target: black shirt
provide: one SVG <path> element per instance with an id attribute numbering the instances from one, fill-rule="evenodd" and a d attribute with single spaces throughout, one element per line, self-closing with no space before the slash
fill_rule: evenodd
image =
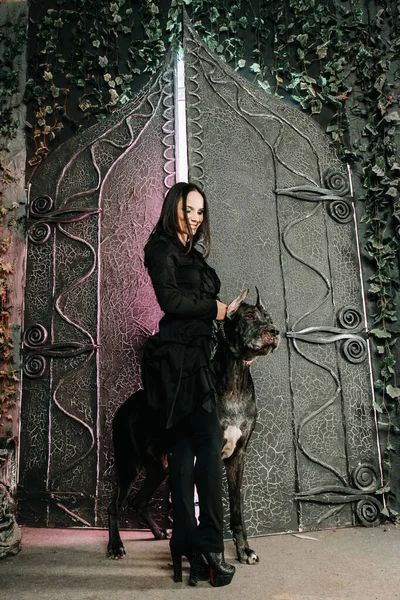
<path id="1" fill-rule="evenodd" d="M 145 262 L 160 306 L 165 314 L 159 324 L 159 332 L 148 340 L 145 346 L 142 368 L 143 383 L 150 407 L 155 411 L 162 426 L 169 428 L 190 413 L 200 403 L 210 412 L 215 406 L 215 389 L 214 374 L 210 359 L 210 347 L 212 332 L 212 324 L 217 314 L 217 305 L 216 301 L 220 288 L 220 281 L 214 270 L 206 262 L 200 253 L 194 248 L 189 252 L 177 237 L 153 234 L 145 246 Z"/>

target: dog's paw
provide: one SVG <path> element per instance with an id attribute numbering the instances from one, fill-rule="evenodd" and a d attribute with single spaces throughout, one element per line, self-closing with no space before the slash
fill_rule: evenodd
<path id="1" fill-rule="evenodd" d="M 158 540 L 162 540 L 169 539 L 170 536 L 168 530 L 164 529 L 158 529 L 157 527 L 157 529 L 153 531 L 154 538 Z"/>
<path id="2" fill-rule="evenodd" d="M 122 543 L 121 541 L 121 544 L 117 545 L 113 545 L 109 544 L 107 548 L 107 557 L 115 560 L 119 560 L 123 558 L 126 554 L 126 552 Z"/>
<path id="3" fill-rule="evenodd" d="M 240 563 L 245 564 L 253 565 L 259 562 L 259 558 L 257 554 L 252 549 L 248 548 L 244 548 L 242 551 L 238 551 L 238 559 Z"/>
<path id="4" fill-rule="evenodd" d="M 250 549 L 246 549 L 246 563 L 250 565 L 257 564 L 255 563 L 259 562 L 259 558 L 257 554 L 252 550 Z"/>

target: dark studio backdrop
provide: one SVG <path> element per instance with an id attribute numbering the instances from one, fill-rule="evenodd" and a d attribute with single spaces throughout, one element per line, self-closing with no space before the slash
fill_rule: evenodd
<path id="1" fill-rule="evenodd" d="M 126 2 L 73 1 L 30 2 L 27 59 L 28 67 L 25 100 L 27 107 L 28 182 L 32 183 L 31 197 L 51 196 L 51 182 L 59 177 L 66 163 L 57 157 L 77 156 L 85 144 L 93 144 L 90 126 L 98 124 L 97 137 L 115 127 L 114 143 L 124 143 L 124 132 L 117 133 L 119 116 L 136 110 L 135 128 L 144 128 L 143 99 L 152 93 L 159 103 L 153 114 L 158 124 L 169 123 L 168 69 L 161 75 L 162 87 L 156 86 L 167 48 L 180 46 L 183 5 L 198 35 L 216 55 L 261 92 L 316 122 L 326 137 L 320 146 L 318 129 L 310 130 L 323 157 L 327 156 L 324 144 L 330 143 L 340 162 L 351 165 L 357 213 L 376 393 L 374 400 L 389 507 L 385 514 L 394 519 L 400 503 L 399 385 L 396 377 L 398 310 L 399 163 L 398 148 L 399 136 L 400 18 L 398 2 L 320 2 L 312 0 L 260 1 Z M 160 183 L 154 182 L 154 203 L 141 195 L 136 177 L 151 178 L 150 161 L 172 145 L 167 133 L 156 147 L 148 127 L 138 146 L 134 161 L 108 149 L 100 151 L 99 170 L 118 159 L 121 173 L 102 181 L 102 193 L 109 207 L 100 243 L 106 248 L 118 225 L 118 243 L 103 255 L 103 264 L 110 276 L 102 283 L 107 304 L 102 316 L 108 327 L 116 312 L 126 311 L 135 322 L 136 314 L 112 294 L 139 299 L 151 293 L 143 279 L 138 279 L 142 296 L 127 283 L 121 289 L 116 282 L 124 280 L 129 253 L 121 261 L 116 254 L 119 242 L 124 256 L 123 239 L 139 252 L 150 222 L 159 209 L 161 195 Z M 67 338 L 71 324 L 60 321 L 78 309 L 63 291 L 74 285 L 69 271 L 83 251 L 78 239 L 86 239 L 83 253 L 89 260 L 96 246 L 97 234 L 89 218 L 73 231 L 60 224 L 69 235 L 69 247 L 62 248 L 58 280 L 60 329 Z M 118 336 L 131 341 L 134 334 L 140 341 L 155 328 L 159 315 L 155 307 L 148 309 L 148 331 L 132 333 L 131 324 L 116 321 L 104 343 L 104 355 L 110 354 L 101 369 L 106 398 L 113 398 L 130 377 L 127 366 L 112 364 L 120 358 L 111 350 Z M 79 209 L 83 202 L 79 191 L 95 185 L 84 158 L 80 166 L 60 183 L 60 197 L 74 196 L 73 205 Z M 74 384 L 83 395 L 95 387 L 95 374 L 90 365 L 92 348 L 74 358 L 81 372 Z M 279 479 L 269 487 L 273 500 L 270 508 L 281 529 L 295 528 L 295 508 L 275 509 Z M 274 528 L 257 507 L 258 491 L 251 498 L 250 533 L 257 533 Z M 33 324 L 42 299 L 54 297 L 50 278 L 43 288 L 31 287 L 30 295 L 41 299 L 25 319 Z M 82 428 L 82 442 L 90 464 L 97 431 L 93 424 Z M 82 266 L 83 296 L 74 300 L 78 303 L 95 296 L 94 282 Z M 124 204 L 119 203 L 117 191 L 118 183 L 135 188 Z M 83 346 L 96 325 L 88 318 L 78 342 Z M 91 503 L 88 497 L 86 507 L 79 513 L 82 525 L 91 524 Z M 32 458 L 22 456 L 22 470 L 39 479 L 45 474 L 28 468 Z M 34 250 L 44 265 L 53 260 L 41 244 Z M 255 157 L 245 176 L 250 177 L 252 168 L 258 186 L 261 167 Z M 109 497 L 113 474 L 100 485 L 101 498 Z M 111 470 L 111 449 L 107 447 L 99 469 Z M 90 423 L 97 415 L 75 413 L 75 421 Z M 136 219 L 146 225 L 141 235 L 132 236 Z M 62 412 L 62 384 L 53 399 Z M 292 459 L 280 463 L 279 470 L 295 469 Z M 55 429 L 68 427 L 68 420 L 55 418 Z M 41 273 L 34 270 L 27 275 L 33 283 L 41 279 Z M 126 365 L 138 365 L 138 355 L 133 352 Z M 228 132 L 236 120 L 217 123 Z M 323 427 L 337 427 L 334 413 Z M 39 398 L 44 392 L 33 385 L 29 392 Z M 239 213 L 245 215 L 249 202 L 239 203 Z M 109 377 L 118 370 L 121 379 L 110 384 Z M 89 485 L 89 497 L 99 492 L 94 483 Z M 57 499 L 59 511 L 67 500 L 61 494 Z M 23 504 L 28 513 L 37 506 L 30 501 Z M 128 216 L 130 203 L 136 207 L 132 222 Z M 68 377 L 62 368 L 57 375 L 63 383 Z M 288 144 L 283 158 L 288 160 L 293 150 Z M 251 155 L 251 148 L 243 151 L 242 162 Z M 309 245 L 313 254 L 312 232 L 307 231 Z M 271 249 L 271 279 L 274 274 L 274 255 Z M 275 433 L 273 426 L 269 435 L 279 437 L 279 421 Z M 38 448 L 46 444 L 45 433 L 42 441 L 34 441 Z M 241 277 L 232 275 L 232 286 L 237 285 Z M 343 279 L 350 289 L 353 285 L 344 272 Z M 132 170 L 132 180 L 121 174 Z M 155 502 L 164 502 L 165 490 Z M 23 429 L 21 444 L 29 433 Z M 373 419 L 372 407 L 365 420 Z M 100 522 L 106 517 L 100 506 Z M 139 93 L 135 105 L 128 104 Z M 113 214 L 112 206 L 118 206 L 118 214 Z M 264 435 L 263 424 L 256 435 Z M 326 255 L 327 265 L 335 259 Z M 65 141 L 67 149 L 57 150 Z M 250 473 L 254 483 L 258 474 Z M 75 458 L 72 450 L 69 467 Z M 265 491 L 260 481 L 260 495 Z"/>

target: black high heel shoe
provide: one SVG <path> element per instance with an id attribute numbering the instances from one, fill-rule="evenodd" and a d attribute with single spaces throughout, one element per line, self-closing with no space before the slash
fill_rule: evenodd
<path id="1" fill-rule="evenodd" d="M 229 564 L 225 562 L 223 551 L 219 553 L 211 552 L 207 553 L 203 553 L 203 556 L 208 565 L 210 572 L 210 582 L 215 587 L 221 587 L 230 584 L 236 570 L 234 565 Z"/>
<path id="2" fill-rule="evenodd" d="M 173 567 L 173 581 L 176 582 L 182 582 L 182 554 L 180 553 L 176 553 L 171 551 L 171 555 Z"/>
<path id="3" fill-rule="evenodd" d="M 236 570 L 234 566 L 225 562 L 223 553 L 215 553 L 213 552 L 201 554 L 197 552 L 193 552 L 192 556 L 190 573 L 189 584 L 195 586 L 199 580 L 202 581 L 210 579 L 211 584 L 215 587 L 219 587 L 227 585 L 230 583 Z"/>

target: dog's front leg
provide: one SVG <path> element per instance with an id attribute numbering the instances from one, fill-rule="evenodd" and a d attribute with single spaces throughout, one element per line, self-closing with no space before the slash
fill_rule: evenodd
<path id="1" fill-rule="evenodd" d="M 230 525 L 233 535 L 236 547 L 238 559 L 241 563 L 254 564 L 259 561 L 257 554 L 248 546 L 247 535 L 243 517 L 242 502 L 242 496 L 241 489 L 244 469 L 245 449 L 237 449 L 225 462 L 227 477 L 229 495 L 230 509 Z"/>

